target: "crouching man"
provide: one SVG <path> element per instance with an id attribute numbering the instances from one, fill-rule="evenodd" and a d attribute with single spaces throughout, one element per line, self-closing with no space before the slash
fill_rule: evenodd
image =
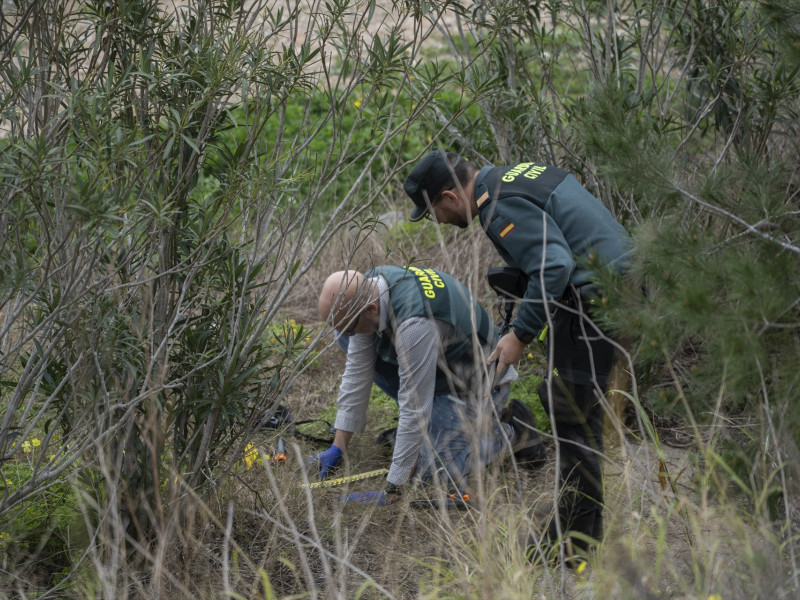
<path id="1" fill-rule="evenodd" d="M 499 339 L 491 319 L 465 286 L 448 275 L 428 268 L 383 266 L 362 274 L 356 271 L 339 271 L 327 277 L 319 299 L 320 317 L 334 326 L 348 355 L 337 402 L 336 431 L 332 447 L 308 460 L 323 479 L 341 460 L 354 433 L 364 431 L 371 387 L 374 382 L 399 403 L 399 420 L 391 464 L 384 489 L 358 495 L 354 499 L 383 505 L 397 501 L 411 479 L 439 481 L 453 491 L 462 491 L 470 471 L 503 456 L 509 448 L 522 460 L 541 449 L 541 439 L 531 430 L 535 423 L 532 413 L 521 403 L 514 400 L 504 412 L 512 382 L 518 377 L 513 365 L 495 377 L 493 386 L 487 385 L 486 358 Z"/>

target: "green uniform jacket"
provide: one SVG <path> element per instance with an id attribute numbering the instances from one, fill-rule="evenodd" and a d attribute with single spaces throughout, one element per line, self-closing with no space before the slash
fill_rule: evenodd
<path id="1" fill-rule="evenodd" d="M 382 266 L 366 273 L 366 277 L 371 278 L 381 274 L 389 284 L 389 302 L 391 314 L 387 317 L 387 330 L 377 336 L 376 348 L 380 358 L 393 365 L 398 365 L 398 357 L 393 340 L 395 330 L 400 323 L 412 317 L 433 318 L 453 325 L 455 331 L 454 339 L 442 341 L 446 368 L 441 365 L 437 366 L 435 394 L 457 394 L 465 390 L 461 389 L 475 369 L 475 350 L 477 345 L 485 350 L 493 348 L 499 339 L 497 329 L 486 312 L 463 284 L 447 274 L 429 268 Z"/>
<path id="2" fill-rule="evenodd" d="M 631 241 L 627 233 L 600 201 L 579 184 L 575 177 L 559 168 L 532 163 L 523 163 L 512 166 L 483 167 L 475 180 L 474 195 L 481 224 L 503 259 L 511 266 L 521 269 L 528 275 L 528 288 L 512 325 L 517 336 L 527 343 L 542 329 L 547 320 L 544 299 L 549 301 L 561 299 L 569 283 L 579 286 L 593 281 L 593 273 L 588 266 L 590 262 L 623 271 L 628 266 Z"/>

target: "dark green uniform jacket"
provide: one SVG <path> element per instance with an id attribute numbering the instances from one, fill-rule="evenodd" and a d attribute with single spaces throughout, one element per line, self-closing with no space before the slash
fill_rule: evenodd
<path id="1" fill-rule="evenodd" d="M 575 177 L 558 168 L 532 163 L 523 163 L 513 166 L 485 167 L 480 171 L 475 182 L 474 199 L 478 207 L 480 222 L 500 254 L 509 265 L 523 270 L 528 276 L 528 288 L 512 325 L 519 338 L 527 342 L 541 330 L 547 320 L 543 298 L 559 300 L 570 283 L 579 286 L 592 282 L 593 276 L 588 263 L 609 266 L 621 272 L 629 263 L 630 239 L 627 233 L 600 201 L 579 184 Z M 540 271 L 545 289 L 543 294 Z"/>
<path id="2" fill-rule="evenodd" d="M 477 346 L 485 350 L 493 348 L 498 339 L 497 329 L 486 312 L 463 284 L 447 274 L 429 268 L 382 266 L 367 272 L 366 277 L 371 278 L 381 274 L 389 284 L 389 303 L 391 312 L 387 320 L 387 329 L 378 336 L 376 348 L 380 359 L 393 365 L 398 365 L 398 357 L 393 342 L 394 332 L 400 323 L 413 317 L 432 318 L 448 323 L 454 327 L 454 339 L 442 340 L 446 369 L 441 364 L 437 367 L 435 394 L 458 393 L 461 386 L 453 381 L 453 377 L 460 379 L 466 374 L 476 372 L 474 360 Z"/>

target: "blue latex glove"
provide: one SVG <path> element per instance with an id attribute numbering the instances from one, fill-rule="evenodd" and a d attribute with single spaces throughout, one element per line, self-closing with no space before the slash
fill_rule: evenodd
<path id="1" fill-rule="evenodd" d="M 337 501 L 344 502 L 355 502 L 360 504 L 382 506 L 387 505 L 390 503 L 386 496 L 385 491 L 381 490 L 373 490 L 375 491 L 359 492 L 339 497 Z"/>
<path id="2" fill-rule="evenodd" d="M 307 469 L 319 468 L 319 479 L 322 480 L 333 471 L 336 466 L 341 462 L 343 454 L 342 450 L 335 445 L 331 445 L 329 449 L 311 457 L 307 461 Z"/>

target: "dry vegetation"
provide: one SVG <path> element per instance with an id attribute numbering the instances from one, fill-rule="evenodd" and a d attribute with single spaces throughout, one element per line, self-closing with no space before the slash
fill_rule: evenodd
<path id="1" fill-rule="evenodd" d="M 365 507 L 337 502 L 340 495 L 381 487 L 380 479 L 369 479 L 341 486 L 305 491 L 304 458 L 318 451 L 318 446 L 295 438 L 287 464 L 259 466 L 238 474 L 223 497 L 233 499 L 231 536 L 254 564 L 246 568 L 241 560 L 234 589 L 263 594 L 252 587 L 254 565 L 263 569 L 279 597 L 311 592 L 313 597 L 470 598 L 609 598 L 744 599 L 753 597 L 754 590 L 769 590 L 782 597 L 781 542 L 773 537 L 765 519 L 745 517 L 741 511 L 755 508 L 753 503 L 718 487 L 728 477 L 713 461 L 713 444 L 722 437 L 737 434 L 732 424 L 722 422 L 702 432 L 700 444 L 677 422 L 656 430 L 657 439 L 638 426 L 629 409 L 626 434 L 622 439 L 609 427 L 606 465 L 607 533 L 596 559 L 580 574 L 560 567 L 558 561 L 525 558 L 526 543 L 553 506 L 554 448 L 549 441 L 548 462 L 536 471 L 517 469 L 509 460 L 473 479 L 473 508 L 466 511 L 412 508 L 406 503 L 389 507 Z M 470 232 L 442 232 L 447 252 L 436 246 L 416 244 L 409 236 L 404 242 L 406 252 L 437 268 L 446 268 L 473 283 L 491 305 L 480 275 L 495 259 L 485 248 L 483 236 Z M 299 419 L 330 414 L 345 357 L 335 348 L 330 348 L 294 384 L 285 401 Z M 390 455 L 373 439 L 391 423 L 393 412 L 385 402 L 372 406 L 368 430 L 354 439 L 343 475 L 366 472 L 388 466 Z M 291 316 L 315 323 L 314 289 L 338 263 L 324 260 L 309 281 L 309 293 L 292 304 Z M 392 261 L 381 250 L 393 241 L 377 233 L 363 241 L 355 262 L 364 268 Z M 276 435 L 269 431 L 253 439 L 265 453 L 275 446 Z M 211 565 L 222 576 L 222 564 Z"/>
<path id="2" fill-rule="evenodd" d="M 74 1 L 3 2 L 2 129 L 0 168 L 2 290 L 0 352 L 0 443 L 4 482 L 0 534 L 0 598 L 275 598 L 566 599 L 783 600 L 800 595 L 798 454 L 787 415 L 794 403 L 797 295 L 787 284 L 784 307 L 755 302 L 797 272 L 797 165 L 742 179 L 780 182 L 781 193 L 736 183 L 754 147 L 765 154 L 764 165 L 796 155 L 794 75 L 772 81 L 756 50 L 767 37 L 742 41 L 711 17 L 736 17 L 688 1 L 670 19 L 698 18 L 679 34 L 656 25 L 674 2 L 642 4 L 654 13 L 619 12 L 615 3 L 564 3 L 564 13 L 531 15 L 539 3 L 471 3 L 437 21 L 436 3 L 311 2 L 85 3 L 93 8 L 73 21 Z M 370 212 L 408 211 L 399 183 L 415 157 L 433 143 L 456 143 L 473 157 L 535 156 L 572 169 L 636 232 L 651 261 L 655 314 L 628 365 L 647 363 L 648 389 L 675 393 L 666 401 L 687 409 L 683 419 L 642 406 L 640 372 L 631 379 L 625 423 L 610 423 L 606 460 L 607 538 L 586 568 L 573 572 L 554 556 L 525 556 L 526 545 L 554 504 L 554 444 L 548 440 L 548 462 L 534 472 L 518 469 L 510 459 L 474 477 L 469 511 L 343 505 L 340 495 L 383 486 L 380 477 L 338 487 L 306 488 L 305 460 L 321 446 L 289 434 L 287 462 L 255 461 L 246 444 L 273 455 L 281 432 L 255 427 L 260 416 L 282 402 L 296 419 L 332 418 L 344 358 L 317 317 L 317 292 L 329 271 L 413 262 L 445 270 L 469 285 L 488 308 L 495 301 L 484 280 L 486 268 L 502 262 L 478 226 L 460 232 L 404 223 L 391 213 L 376 227 Z M 769 359 L 750 390 L 721 374 L 696 408 L 687 396 L 711 348 L 759 357 L 738 335 L 745 326 L 786 335 L 757 346 Z M 391 457 L 373 439 L 394 421 L 394 406 L 376 394 L 367 432 L 355 438 L 341 475 L 362 473 L 387 466 Z M 401 25 L 410 47 L 370 55 L 368 43 L 406 8 Z M 744 257 L 742 292 L 720 275 L 719 288 L 702 286 L 726 265 L 710 260 L 724 253 Z M 780 109 L 766 116 L 760 100 L 731 93 L 734 78 L 755 80 Z M 721 313 L 734 333 L 716 344 L 702 327 Z M 307 329 L 294 349 L 272 342 L 277 327 Z M 136 12 L 150 3 L 173 8 L 174 22 Z M 535 351 L 522 367 L 530 381 L 544 370 Z M 759 448 L 738 463 L 725 452 L 748 444 Z M 729 63 L 739 70 L 713 77 L 702 66 Z M 303 55 L 305 40 L 320 42 L 326 53 Z M 199 26 L 175 8 L 185 4 L 197 10 Z M 267 7 L 283 7 L 285 21 L 269 21 Z M 722 108 L 742 117 L 724 130 Z M 681 260 L 695 278 L 681 288 Z M 770 262 L 779 267 L 774 278 L 759 279 Z M 511 393 L 534 400 L 522 384 Z M 755 314 L 735 312 L 750 300 Z"/>

